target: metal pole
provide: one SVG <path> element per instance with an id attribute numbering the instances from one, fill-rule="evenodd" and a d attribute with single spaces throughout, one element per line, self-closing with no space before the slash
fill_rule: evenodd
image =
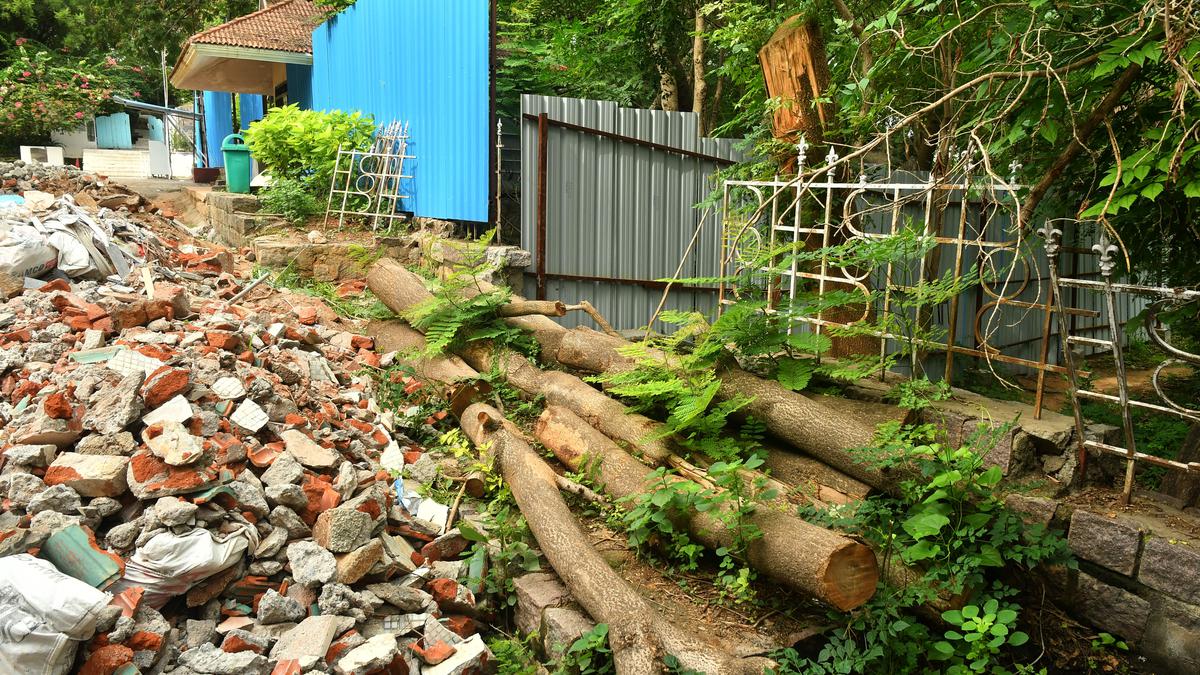
<path id="1" fill-rule="evenodd" d="M 502 230 L 503 226 L 502 213 L 502 175 L 501 171 L 504 145 L 502 137 L 503 127 L 503 121 L 497 118 L 496 127 L 496 159 L 495 182 L 496 186 L 495 195 L 496 233 L 496 244 L 503 244 L 503 235 Z"/>
<path id="2" fill-rule="evenodd" d="M 168 165 L 168 178 L 173 180 L 174 176 L 172 158 L 171 125 L 169 113 L 164 112 L 163 116 L 164 128 L 164 141 L 166 146 Z M 163 108 L 170 108 L 169 97 L 169 83 L 167 73 L 166 48 L 161 50 L 161 58 L 163 89 Z"/>
<path id="3" fill-rule="evenodd" d="M 537 299 L 542 300 L 546 299 L 546 249 L 547 227 L 547 183 L 549 119 L 547 113 L 541 113 L 538 117 L 538 155 L 537 184 L 538 190 L 536 247 L 537 251 Z"/>

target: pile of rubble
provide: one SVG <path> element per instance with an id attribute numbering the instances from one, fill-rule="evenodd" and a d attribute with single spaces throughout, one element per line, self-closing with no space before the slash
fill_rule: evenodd
<path id="1" fill-rule="evenodd" d="M 376 404 L 370 378 L 354 373 L 382 363 L 369 338 L 323 323 L 305 306 L 284 317 L 277 295 L 265 286 L 243 294 L 230 253 L 153 235 L 118 211 L 94 215 L 69 200 L 49 206 L 97 222 L 122 221 L 98 228 L 120 252 L 100 251 L 110 264 L 122 256 L 129 269 L 22 279 L 21 290 L 0 307 L 0 633 L 0 668 L 6 672 L 223 674 L 381 671 L 449 675 L 485 670 L 491 655 L 477 631 L 476 595 L 488 558 L 449 524 L 451 508 L 421 495 L 411 474 L 427 474 L 432 460 L 403 433 L 414 421 Z"/>

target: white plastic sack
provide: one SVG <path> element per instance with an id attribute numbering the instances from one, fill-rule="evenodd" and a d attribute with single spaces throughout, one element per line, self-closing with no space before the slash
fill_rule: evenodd
<path id="1" fill-rule="evenodd" d="M 79 642 L 92 638 L 100 611 L 111 601 L 111 596 L 79 580 L 61 573 L 50 562 L 25 554 L 0 558 L 0 672 L 42 675 L 64 675 L 72 667 Z"/>
<path id="2" fill-rule="evenodd" d="M 163 532 L 150 539 L 126 562 L 125 577 L 111 588 L 115 595 L 129 588 L 142 586 L 145 590 L 142 602 L 155 609 L 160 609 L 173 598 L 184 594 L 195 585 L 235 564 L 259 543 L 257 532 L 251 527 L 243 526 L 236 532 L 225 535 L 216 535 L 205 529 L 198 528 L 183 535 Z"/>
<path id="3" fill-rule="evenodd" d="M 0 232 L 0 271 L 17 278 L 30 277 L 37 278 L 55 269 L 58 261 L 58 251 L 49 241 L 46 236 L 30 225 L 10 224 Z"/>
<path id="4" fill-rule="evenodd" d="M 72 278 L 76 278 L 94 270 L 91 257 L 86 247 L 81 243 L 77 237 L 68 232 L 60 230 L 53 230 L 47 236 L 48 242 L 58 251 L 58 269 Z"/>

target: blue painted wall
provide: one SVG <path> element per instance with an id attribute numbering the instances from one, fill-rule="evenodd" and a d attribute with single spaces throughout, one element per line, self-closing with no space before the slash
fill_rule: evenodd
<path id="1" fill-rule="evenodd" d="M 487 222 L 489 209 L 489 153 L 494 142 L 489 109 L 489 0 L 361 0 L 314 31 L 313 108 L 327 110 L 359 111 L 374 115 L 377 124 L 398 121 L 410 123 L 409 153 L 416 157 L 405 164 L 406 174 L 413 175 L 412 198 L 405 208 L 420 216 L 443 219 Z"/>
<path id="2" fill-rule="evenodd" d="M 311 109 L 313 104 L 312 91 L 312 84 L 313 70 L 312 66 L 297 64 L 286 64 L 288 99 L 289 104 L 297 104 L 302 109 Z"/>
<path id="3" fill-rule="evenodd" d="M 240 122 L 240 128 L 243 132 L 254 122 L 262 119 L 264 115 L 264 98 L 260 95 L 238 94 Z"/>
<path id="4" fill-rule="evenodd" d="M 96 137 L 97 147 L 101 149 L 132 149 L 133 145 L 129 113 L 119 112 L 110 115 L 95 118 Z"/>
<path id="5" fill-rule="evenodd" d="M 232 116 L 233 112 L 232 95 L 228 93 L 205 91 L 203 95 L 205 126 L 205 146 L 209 161 L 209 168 L 224 167 L 224 161 L 221 149 L 221 144 L 225 137 L 234 132 Z"/>

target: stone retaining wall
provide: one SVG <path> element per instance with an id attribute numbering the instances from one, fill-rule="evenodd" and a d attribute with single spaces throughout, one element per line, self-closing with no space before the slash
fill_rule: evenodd
<path id="1" fill-rule="evenodd" d="M 261 203 L 257 196 L 214 191 L 206 194 L 204 201 L 207 218 L 214 228 L 215 237 L 219 243 L 240 249 L 246 246 L 267 227 L 277 221 L 273 217 L 260 215 Z"/>
<path id="2" fill-rule="evenodd" d="M 1130 642 L 1134 648 L 1166 673 L 1200 673 L 1200 540 L 1178 532 L 1158 520 L 1136 515 L 1113 514 L 1059 504 L 1050 499 L 1010 494 L 1006 503 L 1029 521 L 1064 529 L 1071 549 L 1079 562 L 1079 570 L 1052 570 L 1047 573 L 1047 588 L 1060 594 L 1060 599 L 1076 618 Z"/>

